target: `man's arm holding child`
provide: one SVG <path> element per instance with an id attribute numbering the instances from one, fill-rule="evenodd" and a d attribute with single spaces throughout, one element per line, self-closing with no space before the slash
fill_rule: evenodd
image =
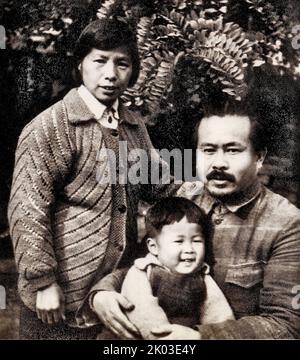
<path id="1" fill-rule="evenodd" d="M 89 293 L 89 303 L 90 307 L 97 315 L 100 321 L 117 336 L 121 338 L 134 340 L 139 336 L 139 332 L 136 328 L 130 321 L 126 315 L 126 311 L 130 311 L 134 308 L 133 304 L 127 300 L 124 296 L 120 294 L 123 281 L 128 271 L 128 267 L 123 269 L 119 269 L 106 276 L 93 286 Z"/>

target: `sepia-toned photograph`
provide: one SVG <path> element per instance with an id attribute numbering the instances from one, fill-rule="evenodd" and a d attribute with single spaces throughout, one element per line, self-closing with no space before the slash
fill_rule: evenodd
<path id="1" fill-rule="evenodd" d="M 1 0 L 0 9 L 0 314 L 0 340 L 156 340 L 166 344 L 170 340 L 273 340 L 300 339 L 300 1 L 294 0 Z M 107 349 L 107 355 L 120 354 L 121 348 Z M 137 349 L 128 349 L 134 358 Z M 187 353 L 195 355 L 191 345 Z"/>

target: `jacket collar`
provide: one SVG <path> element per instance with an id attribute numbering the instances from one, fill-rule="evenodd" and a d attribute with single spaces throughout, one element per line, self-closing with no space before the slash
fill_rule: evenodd
<path id="1" fill-rule="evenodd" d="M 95 116 L 91 111 L 78 93 L 77 88 L 73 88 L 67 93 L 63 99 L 66 109 L 68 118 L 71 124 L 79 124 L 84 123 L 90 121 L 96 121 Z M 124 122 L 130 125 L 138 125 L 138 122 L 135 116 L 124 107 L 120 100 L 119 109 L 120 123 Z"/>
<path id="2" fill-rule="evenodd" d="M 149 253 L 143 258 L 139 258 L 134 261 L 134 265 L 139 269 L 142 270 L 146 270 L 149 265 L 156 265 L 160 267 L 164 268 L 169 271 L 169 269 L 162 265 L 156 256 L 155 256 L 150 253 Z"/>
<path id="3" fill-rule="evenodd" d="M 255 203 L 259 196 L 264 192 L 264 188 L 262 184 L 258 183 L 255 186 L 255 193 L 250 198 L 245 197 L 238 203 L 233 205 L 223 204 L 229 211 L 238 215 L 242 215 L 242 217 L 246 216 L 249 211 Z M 193 201 L 198 205 L 204 210 L 206 214 L 210 213 L 213 210 L 214 206 L 220 204 L 220 201 L 211 195 L 207 189 L 203 189 L 205 190 L 199 195 L 200 196 Z"/>

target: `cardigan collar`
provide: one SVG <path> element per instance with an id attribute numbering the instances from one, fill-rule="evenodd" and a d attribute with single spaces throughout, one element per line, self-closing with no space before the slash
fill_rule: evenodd
<path id="1" fill-rule="evenodd" d="M 111 111 L 109 111 L 113 117 L 116 121 L 119 121 L 119 99 L 116 99 L 111 107 L 111 108 L 106 108 L 108 107 L 96 99 L 98 98 L 93 96 L 89 90 L 82 84 L 78 89 L 77 88 L 78 93 L 84 101 L 89 109 L 95 116 L 96 120 L 101 120 L 105 111 L 109 109 L 111 109 Z"/>
<path id="2" fill-rule="evenodd" d="M 77 88 L 73 88 L 67 93 L 63 99 L 66 109 L 69 121 L 74 124 L 78 124 L 90 121 L 96 121 L 95 116 L 91 111 L 78 93 Z M 138 122 L 131 112 L 128 111 L 124 106 L 120 100 L 119 109 L 120 123 L 124 122 L 130 125 L 138 125 Z"/>

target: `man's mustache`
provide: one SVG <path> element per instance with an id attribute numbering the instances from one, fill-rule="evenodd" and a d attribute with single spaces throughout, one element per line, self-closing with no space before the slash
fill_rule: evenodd
<path id="1" fill-rule="evenodd" d="M 222 171 L 213 170 L 212 172 L 211 172 L 206 176 L 207 180 L 225 180 L 231 182 L 235 182 L 235 178 L 234 175 L 229 174 Z"/>

